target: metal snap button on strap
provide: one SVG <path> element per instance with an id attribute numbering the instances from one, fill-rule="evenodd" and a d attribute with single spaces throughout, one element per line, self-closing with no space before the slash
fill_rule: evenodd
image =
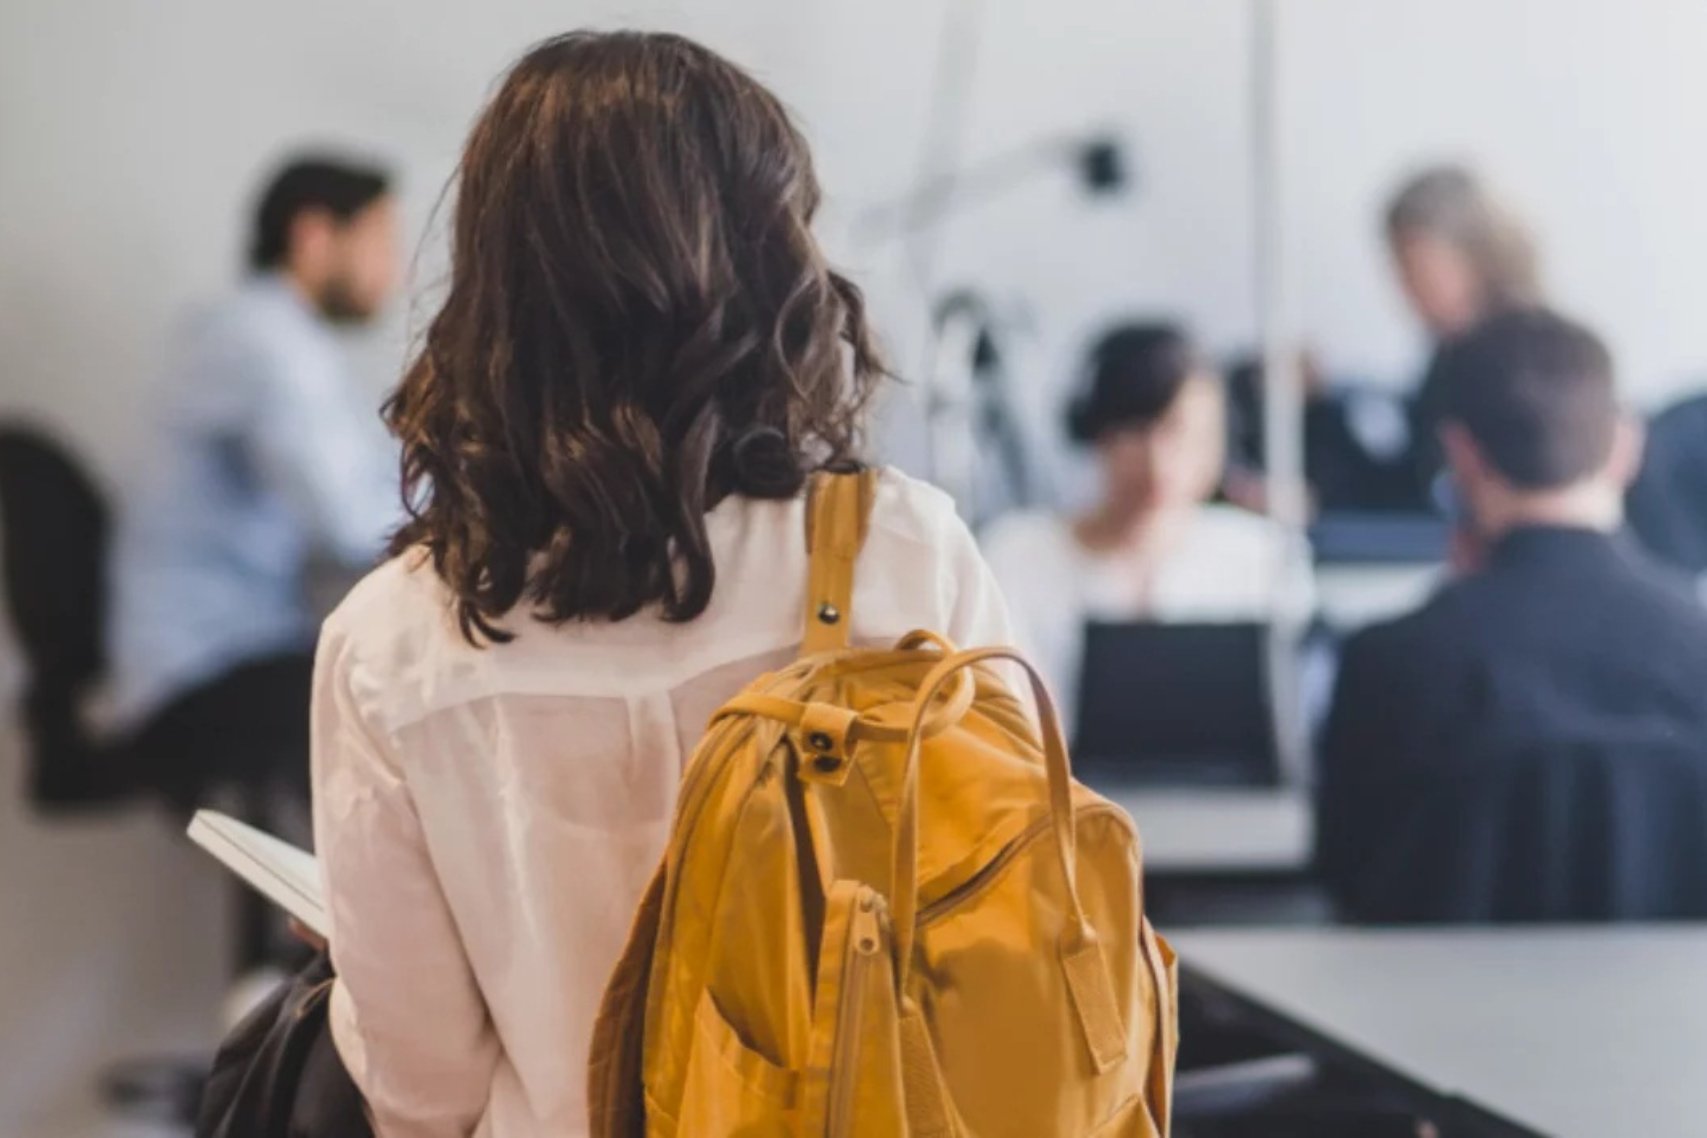
<path id="1" fill-rule="evenodd" d="M 846 778 L 849 764 L 850 734 L 858 714 L 847 708 L 825 703 L 811 703 L 804 709 L 796 738 L 802 751 L 802 773 L 811 779 L 839 784 Z"/>
<path id="2" fill-rule="evenodd" d="M 841 618 L 840 610 L 832 603 L 824 602 L 817 611 L 817 617 L 820 622 L 829 625 L 837 624 Z"/>
<path id="3" fill-rule="evenodd" d="M 808 746 L 817 753 L 812 762 L 813 767 L 821 774 L 834 774 L 841 765 L 841 759 L 834 753 L 835 741 L 829 733 L 822 731 L 813 731 L 807 735 Z"/>

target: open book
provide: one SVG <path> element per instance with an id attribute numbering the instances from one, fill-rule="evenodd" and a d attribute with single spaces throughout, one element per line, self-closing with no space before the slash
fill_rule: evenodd
<path id="1" fill-rule="evenodd" d="M 233 872 L 313 932 L 324 938 L 330 934 L 319 864 L 313 855 L 217 811 L 197 811 L 187 831 L 189 837 Z"/>

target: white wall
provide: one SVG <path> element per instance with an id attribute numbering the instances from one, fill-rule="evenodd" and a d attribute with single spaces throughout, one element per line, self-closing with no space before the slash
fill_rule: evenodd
<path id="1" fill-rule="evenodd" d="M 1637 403 L 1655 405 L 1686 387 L 1707 387 L 1707 148 L 1702 145 L 1702 114 L 1707 105 L 1707 3 L 1681 0 L 1283 0 L 1286 232 L 1294 265 L 1299 320 L 1336 363 L 1376 376 L 1403 377 L 1419 349 L 1388 279 L 1376 216 L 1399 172 L 1444 154 L 1476 161 L 1527 212 L 1544 238 L 1547 276 L 1557 303 L 1607 332 L 1619 357 L 1627 392 Z"/>
<path id="2" fill-rule="evenodd" d="M 815 143 L 830 198 L 824 226 L 832 247 L 862 273 L 898 356 L 913 361 L 922 307 L 894 247 L 858 248 L 845 237 L 849 218 L 904 191 L 918 169 L 935 41 L 950 5 L 898 0 L 716 0 L 629 2 L 310 0 L 265 5 L 217 0 L 7 0 L 0 13 L 0 406 L 32 408 L 61 424 L 114 469 L 133 431 L 172 316 L 229 279 L 238 254 L 246 195 L 258 170 L 291 139 L 339 139 L 391 155 L 405 174 L 408 215 L 419 228 L 451 165 L 465 129 L 498 69 L 531 39 L 579 23 L 666 26 L 705 38 L 759 72 L 797 109 Z M 968 134 L 968 157 L 997 153 L 1029 138 L 1095 122 L 1126 127 L 1140 144 L 1144 195 L 1085 210 L 1065 179 L 1047 177 L 959 219 L 944 236 L 941 279 L 978 282 L 1007 302 L 1027 301 L 1038 333 L 1037 375 L 1053 379 L 1090 321 L 1135 305 L 1160 305 L 1190 317 L 1217 341 L 1242 340 L 1251 332 L 1243 147 L 1243 0 L 1058 0 L 1050 4 L 989 0 Z M 402 337 L 395 332 L 374 366 L 380 378 L 395 371 Z"/>
<path id="3" fill-rule="evenodd" d="M 409 219 L 419 230 L 490 79 L 524 42 L 572 23 L 641 23 L 699 34 L 757 70 L 797 108 L 815 142 L 831 198 L 824 229 L 833 249 L 861 273 L 902 364 L 915 365 L 923 304 L 895 246 L 860 248 L 847 238 L 848 218 L 905 190 L 918 169 L 936 38 L 955 8 L 900 0 L 637 0 L 630 2 L 311 0 L 263 5 L 215 0 L 7 0 L 0 20 L 0 409 L 29 408 L 63 425 L 112 472 L 130 440 L 172 316 L 228 280 L 239 251 L 245 198 L 256 172 L 290 139 L 338 140 L 391 155 L 405 174 Z M 1692 0 L 1287 0 L 1282 6 L 1282 79 L 1287 227 L 1300 324 L 1339 369 L 1400 382 L 1414 367 L 1416 340 L 1387 278 L 1374 217 L 1399 172 L 1440 154 L 1476 159 L 1530 212 L 1547 239 L 1549 276 L 1561 302 L 1610 331 L 1635 398 L 1652 403 L 1707 369 L 1707 324 L 1696 318 L 1697 270 L 1707 257 L 1707 155 L 1690 128 L 1707 98 L 1707 7 Z M 969 159 L 1065 128 L 1110 123 L 1136 142 L 1141 190 L 1136 197 L 1086 206 L 1063 177 L 1047 177 L 959 217 L 944 235 L 938 283 L 974 283 L 1030 316 L 1030 406 L 1052 406 L 1087 331 L 1114 313 L 1150 306 L 1188 317 L 1215 346 L 1233 347 L 1252 337 L 1245 0 L 960 0 L 985 16 L 967 136 Z M 402 350 L 402 318 L 370 358 L 376 383 L 393 374 Z"/>

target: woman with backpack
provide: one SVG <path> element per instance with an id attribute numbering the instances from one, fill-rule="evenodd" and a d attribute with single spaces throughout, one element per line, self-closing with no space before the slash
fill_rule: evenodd
<path id="1" fill-rule="evenodd" d="M 858 289 L 828 266 L 810 228 L 821 197 L 806 144 L 775 96 L 702 46 L 669 35 L 570 34 L 536 46 L 510 72 L 472 130 L 460 167 L 448 292 L 386 413 L 404 448 L 405 494 L 412 514 L 386 562 L 352 593 L 323 629 L 314 694 L 315 827 L 332 913 L 332 1034 L 383 1138 L 562 1138 L 587 1132 L 584 1068 L 601 994 L 668 836 L 681 773 L 712 712 L 750 681 L 798 653 L 808 574 L 804 492 L 814 471 L 858 462 L 862 412 L 884 375 Z M 877 476 L 847 630 L 858 645 L 891 641 L 916 628 L 936 629 L 962 645 L 1008 642 L 1005 608 L 968 532 L 943 494 L 888 470 Z"/>
<path id="2" fill-rule="evenodd" d="M 828 266 L 810 229 L 820 196 L 806 144 L 773 94 L 708 50 L 669 35 L 575 34 L 540 44 L 518 62 L 474 128 L 459 172 L 449 292 L 386 415 L 404 447 L 410 520 L 383 564 L 325 624 L 313 701 L 316 834 L 333 913 L 333 1033 L 382 1136 L 564 1137 L 586 1129 L 583 1071 L 599 998 L 665 840 L 683 765 L 717 705 L 797 652 L 806 569 L 803 492 L 811 472 L 859 458 L 860 415 L 884 375 L 858 290 Z M 946 495 L 887 472 L 878 482 L 851 621 L 856 642 L 891 640 L 915 628 L 937 628 L 961 643 L 1007 643 L 1005 607 Z"/>

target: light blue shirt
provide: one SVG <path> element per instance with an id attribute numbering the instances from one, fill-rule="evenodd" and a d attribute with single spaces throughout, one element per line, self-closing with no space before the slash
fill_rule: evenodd
<path id="1" fill-rule="evenodd" d="M 306 597 L 305 572 L 311 557 L 326 557 L 359 569 L 377 560 L 388 532 L 401 518 L 396 449 L 384 435 L 375 406 L 364 399 L 331 328 L 282 277 L 258 276 L 189 325 L 156 400 L 149 447 L 150 465 L 123 494 L 113 567 L 113 611 L 110 652 L 116 725 L 133 728 L 172 699 L 242 663 L 312 646 L 318 620 Z"/>

